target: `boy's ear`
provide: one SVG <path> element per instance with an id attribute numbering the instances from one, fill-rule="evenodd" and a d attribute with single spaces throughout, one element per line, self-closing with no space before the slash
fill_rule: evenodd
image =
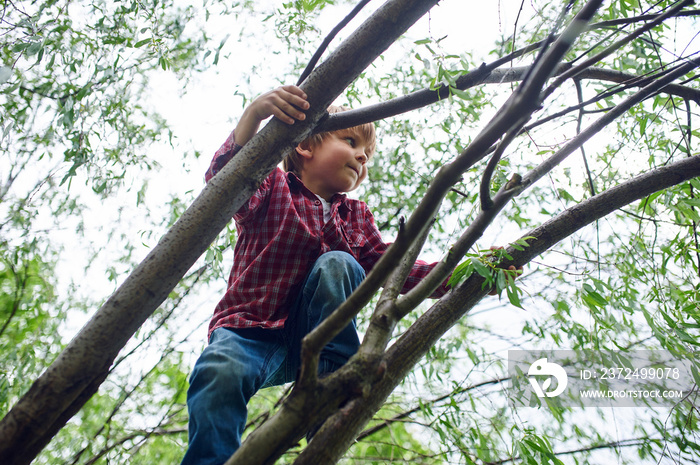
<path id="1" fill-rule="evenodd" d="M 312 152 L 310 144 L 302 142 L 298 146 L 297 144 L 296 151 L 297 153 L 304 158 L 309 159 L 312 157 Z"/>

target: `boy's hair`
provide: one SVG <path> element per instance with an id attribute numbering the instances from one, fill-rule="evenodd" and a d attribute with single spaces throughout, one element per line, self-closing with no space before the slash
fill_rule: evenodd
<path id="1" fill-rule="evenodd" d="M 313 148 L 318 147 L 328 137 L 333 134 L 339 137 L 352 136 L 362 139 L 367 145 L 367 152 L 368 159 L 374 153 L 376 142 L 376 137 L 374 125 L 371 122 L 350 128 L 334 131 L 315 134 L 302 141 L 300 145 Z M 296 150 L 296 147 L 287 155 L 283 161 L 283 171 L 292 172 L 300 177 L 303 164 L 303 159 Z M 329 114 L 350 110 L 348 107 L 331 105 L 327 110 Z"/>

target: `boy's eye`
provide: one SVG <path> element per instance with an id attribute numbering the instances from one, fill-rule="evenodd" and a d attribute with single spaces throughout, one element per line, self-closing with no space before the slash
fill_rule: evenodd
<path id="1" fill-rule="evenodd" d="M 355 145 L 355 139 L 351 137 L 345 137 L 344 140 L 352 147 L 356 146 Z"/>

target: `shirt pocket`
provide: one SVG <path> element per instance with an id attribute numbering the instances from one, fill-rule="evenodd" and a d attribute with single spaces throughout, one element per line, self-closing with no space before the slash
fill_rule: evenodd
<path id="1" fill-rule="evenodd" d="M 340 229 L 342 229 L 343 235 L 347 244 L 357 259 L 359 258 L 361 249 L 364 247 L 367 242 L 367 239 L 363 231 L 359 229 L 354 229 L 345 227 Z"/>

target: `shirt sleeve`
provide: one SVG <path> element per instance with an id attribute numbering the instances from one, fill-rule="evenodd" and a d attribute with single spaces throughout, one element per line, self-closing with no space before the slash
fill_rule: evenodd
<path id="1" fill-rule="evenodd" d="M 224 143 L 216 152 L 205 174 L 205 181 L 208 182 L 216 174 L 239 152 L 242 147 L 235 142 L 235 136 L 232 131 Z"/>
<path id="2" fill-rule="evenodd" d="M 278 166 L 261 184 L 253 195 L 241 207 L 233 217 L 239 223 L 248 221 L 254 217 L 258 208 L 262 207 L 265 203 L 268 195 L 280 177 L 284 174 Z M 225 142 L 216 152 L 205 174 L 205 181 L 208 182 L 243 148 L 235 142 L 235 135 L 232 131 Z"/>

